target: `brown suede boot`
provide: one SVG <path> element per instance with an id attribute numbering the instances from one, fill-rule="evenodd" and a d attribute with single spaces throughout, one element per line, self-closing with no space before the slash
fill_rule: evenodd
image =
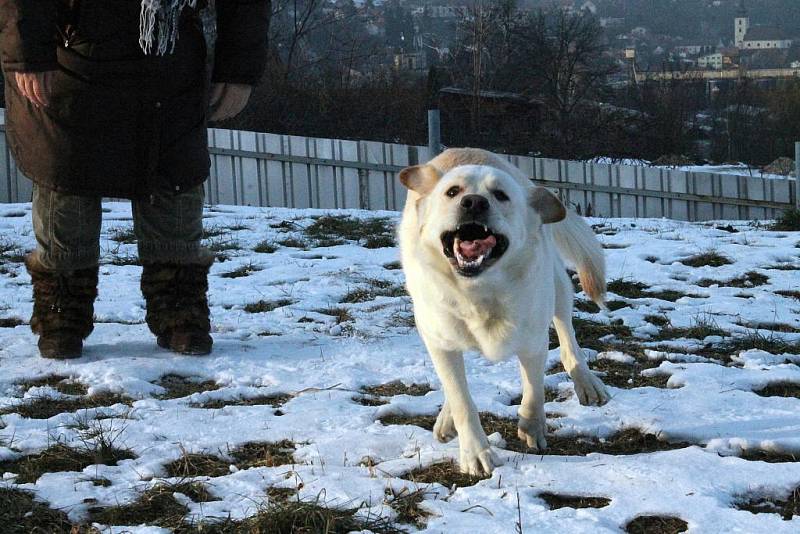
<path id="1" fill-rule="evenodd" d="M 182 265 L 166 263 L 156 263 L 144 264 L 141 282 L 141 288 L 147 304 L 146 321 L 150 329 L 157 337 L 157 345 L 177 353 L 189 355 L 203 355 L 211 353 L 213 342 L 210 333 L 210 313 L 206 294 L 208 289 L 208 274 L 213 258 L 201 264 L 192 264 Z"/>
<path id="2" fill-rule="evenodd" d="M 39 336 L 38 346 L 42 357 L 54 359 L 71 359 L 80 357 L 82 353 L 83 341 L 93 330 L 93 305 L 97 295 L 98 268 L 61 272 L 49 271 L 42 266 L 34 252 L 25 258 L 25 264 L 32 280 L 33 286 L 34 308 L 30 323 L 31 330 Z"/>

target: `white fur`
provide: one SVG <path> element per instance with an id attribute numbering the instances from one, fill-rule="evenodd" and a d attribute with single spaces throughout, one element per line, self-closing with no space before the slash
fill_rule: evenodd
<path id="1" fill-rule="evenodd" d="M 553 320 L 561 343 L 561 358 L 574 383 L 581 403 L 602 404 L 609 398 L 601 381 L 591 373 L 577 344 L 571 322 L 573 290 L 550 228 L 559 224 L 545 224 L 529 202 L 534 186 L 511 165 L 478 159 L 477 166 L 457 157 L 454 162 L 468 164 L 451 166 L 428 192 L 421 194 L 410 190 L 399 231 L 402 260 L 409 292 L 412 296 L 416 323 L 442 383 L 446 401 L 437 419 L 433 434 L 443 442 L 459 436 L 461 470 L 471 474 L 490 473 L 498 463 L 478 419 L 478 412 L 468 392 L 462 352 L 474 348 L 493 361 L 517 355 L 520 362 L 523 396 L 519 412 L 518 435 L 533 449 L 545 449 L 544 375 L 548 346 L 548 327 Z M 463 187 L 463 194 L 480 194 L 490 201 L 488 227 L 509 238 L 509 246 L 504 255 L 477 277 L 467 278 L 456 274 L 442 251 L 441 234 L 457 227 L 458 202 L 444 193 L 455 185 Z M 506 203 L 495 199 L 491 192 L 500 188 L 510 197 Z M 569 236 L 575 225 L 567 224 L 560 237 Z M 578 257 L 586 247 L 577 247 Z"/>

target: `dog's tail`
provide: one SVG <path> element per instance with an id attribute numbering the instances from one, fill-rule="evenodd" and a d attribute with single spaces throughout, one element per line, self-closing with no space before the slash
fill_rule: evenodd
<path id="1" fill-rule="evenodd" d="M 563 259 L 574 267 L 577 271 L 582 288 L 588 297 L 602 308 L 605 308 L 606 287 L 604 250 L 591 228 L 580 215 L 568 209 L 566 218 L 559 222 L 550 225 L 556 246 Z"/>

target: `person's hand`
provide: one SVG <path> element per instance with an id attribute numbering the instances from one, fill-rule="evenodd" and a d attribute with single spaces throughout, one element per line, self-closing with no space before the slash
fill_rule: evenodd
<path id="1" fill-rule="evenodd" d="M 210 104 L 212 112 L 209 121 L 220 121 L 231 118 L 239 114 L 245 107 L 250 97 L 252 90 L 252 86 L 244 84 L 222 83 L 213 83 L 211 90 Z"/>
<path id="2" fill-rule="evenodd" d="M 35 72 L 15 72 L 15 81 L 21 94 L 36 106 L 41 107 L 49 106 L 49 102 L 53 78 L 56 71 L 51 69 L 51 71 Z"/>

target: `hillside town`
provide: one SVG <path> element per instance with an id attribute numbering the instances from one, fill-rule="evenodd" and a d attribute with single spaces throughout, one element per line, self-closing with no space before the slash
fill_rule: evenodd
<path id="1" fill-rule="evenodd" d="M 712 80 L 738 77 L 744 71 L 759 71 L 756 77 L 764 79 L 800 76 L 800 33 L 795 25 L 778 25 L 759 6 L 765 2 L 738 0 L 695 0 L 695 4 L 705 7 L 715 25 L 701 22 L 705 30 L 685 32 L 685 25 L 662 28 L 643 23 L 633 0 L 561 0 L 554 2 L 522 0 L 512 4 L 519 13 L 556 7 L 568 13 L 595 18 L 604 31 L 604 38 L 609 54 L 618 64 L 624 78 L 639 74 L 641 80 L 651 76 L 677 72 Z M 407 72 L 425 73 L 429 67 L 446 62 L 458 37 L 459 22 L 471 17 L 476 2 L 467 0 L 365 0 L 354 3 L 350 0 L 333 0 L 327 8 L 341 15 L 355 8 L 363 18 L 369 21 L 369 29 L 377 36 L 384 36 L 391 53 L 391 63 L 394 68 Z"/>

